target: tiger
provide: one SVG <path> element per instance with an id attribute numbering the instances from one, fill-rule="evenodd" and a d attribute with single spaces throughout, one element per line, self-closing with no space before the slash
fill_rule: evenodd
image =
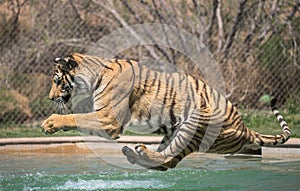
<path id="1" fill-rule="evenodd" d="M 137 129 L 146 129 L 150 133 L 161 133 L 163 138 L 156 150 L 151 150 L 141 143 L 132 148 L 125 146 L 120 149 L 129 162 L 146 168 L 163 171 L 176 167 L 181 160 L 190 154 L 197 151 L 219 153 L 223 154 L 236 153 L 246 148 L 255 149 L 265 146 L 271 146 L 285 143 L 291 137 L 291 131 L 276 106 L 276 99 L 271 100 L 271 108 L 282 129 L 282 133 L 278 135 L 264 135 L 246 127 L 236 107 L 225 97 L 201 78 L 179 72 L 168 73 L 155 70 L 140 64 L 135 60 L 121 59 L 107 59 L 86 54 L 74 53 L 65 57 L 54 59 L 54 66 L 51 89 L 49 95 L 50 99 L 59 104 L 73 103 L 81 108 L 90 105 L 86 110 L 69 114 L 52 114 L 40 125 L 45 134 L 52 134 L 60 130 L 78 130 L 87 134 L 94 135 L 113 140 L 118 139 L 121 134 L 130 127 Z M 80 101 L 88 99 L 88 103 L 80 104 Z"/>

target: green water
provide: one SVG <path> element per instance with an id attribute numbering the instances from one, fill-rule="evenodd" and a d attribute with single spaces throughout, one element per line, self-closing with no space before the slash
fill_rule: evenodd
<path id="1" fill-rule="evenodd" d="M 263 160 L 259 158 L 232 158 L 203 156 L 199 158 L 189 158 L 182 162 L 177 168 L 162 172 L 143 169 L 136 169 L 122 168 L 121 165 L 113 165 L 103 161 L 98 157 L 91 155 L 77 155 L 65 156 L 57 154 L 17 154 L 13 155 L 2 155 L 0 161 L 0 182 L 1 186 L 0 190 L 107 190 L 256 190 L 300 190 L 300 162 L 291 160 Z"/>

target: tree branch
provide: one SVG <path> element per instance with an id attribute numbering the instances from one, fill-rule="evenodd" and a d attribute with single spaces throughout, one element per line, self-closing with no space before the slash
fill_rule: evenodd
<path id="1" fill-rule="evenodd" d="M 251 27 L 250 31 L 246 37 L 244 41 L 244 42 L 248 47 L 253 37 L 253 35 L 259 23 L 257 22 L 259 22 L 259 18 L 261 14 L 261 11 L 263 7 L 265 2 L 264 1 L 260 1 L 258 5 L 256 14 L 254 18 L 251 23 Z"/>
<path id="2" fill-rule="evenodd" d="M 127 28 L 133 37 L 135 37 L 141 44 L 145 44 L 143 40 L 143 39 L 139 38 L 141 37 L 131 28 L 127 26 L 129 26 L 126 22 L 117 12 L 114 8 L 112 2 L 110 1 L 106 1 L 109 3 L 108 5 L 103 2 L 104 1 L 98 0 L 94 0 L 95 3 L 101 6 L 113 14 L 116 19 L 120 22 L 122 26 Z M 147 46 L 145 46 L 145 48 L 150 54 L 154 58 L 158 60 L 159 60 L 159 56 L 155 53 L 153 49 L 152 49 Z"/>
<path id="3" fill-rule="evenodd" d="M 225 54 L 226 56 L 233 42 L 233 40 L 238 29 L 238 26 L 241 20 L 242 20 L 242 16 L 244 9 L 245 3 L 246 5 L 247 0 L 240 0 L 239 7 L 237 14 L 234 20 L 234 23 L 227 38 L 224 46 L 223 51 Z"/>
<path id="4" fill-rule="evenodd" d="M 204 39 L 208 39 L 208 42 L 206 43 L 210 44 L 210 41 L 212 33 L 213 24 L 216 17 L 216 12 L 218 5 L 218 0 L 213 0 L 213 8 L 211 12 L 211 15 L 208 26 L 207 25 L 206 30 L 204 35 Z"/>
<path id="5" fill-rule="evenodd" d="M 218 44 L 217 51 L 218 53 L 221 49 L 223 44 L 224 37 L 223 36 L 223 23 L 221 13 L 221 0 L 218 0 L 218 3 L 216 11 L 216 15 L 218 23 Z"/>

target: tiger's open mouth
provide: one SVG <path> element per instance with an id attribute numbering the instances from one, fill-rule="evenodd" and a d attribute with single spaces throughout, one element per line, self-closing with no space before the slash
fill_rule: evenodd
<path id="1" fill-rule="evenodd" d="M 72 95 L 69 94 L 65 95 L 61 97 L 61 102 L 62 100 L 65 104 L 66 103 L 70 100 L 71 96 Z"/>
<path id="2" fill-rule="evenodd" d="M 64 103 L 62 104 L 64 104 L 68 102 L 70 100 L 71 96 L 70 94 L 65 94 L 67 95 L 63 95 L 58 97 L 51 97 L 50 99 L 54 102 L 58 104 Z"/>

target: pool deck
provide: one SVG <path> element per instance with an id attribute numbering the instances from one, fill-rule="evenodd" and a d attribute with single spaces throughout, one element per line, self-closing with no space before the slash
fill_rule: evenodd
<path id="1" fill-rule="evenodd" d="M 121 154 L 120 148 L 125 145 L 133 146 L 135 144 L 139 143 L 143 143 L 148 145 L 157 146 L 163 137 L 159 136 L 121 136 L 118 140 L 114 141 L 105 139 L 100 137 L 90 136 L 74 136 L 72 137 L 49 137 L 27 138 L 4 138 L 0 139 L 0 156 L 1 154 L 30 153 L 57 153 L 61 152 L 71 154 L 75 153 L 80 154 L 86 154 L 101 150 L 101 152 L 106 152 L 114 154 Z M 300 158 L 300 138 L 291 138 L 288 142 L 283 145 L 278 146 L 274 147 L 264 147 L 257 152 L 254 152 L 256 156 L 257 154 L 263 158 L 279 158 L 283 159 L 290 158 Z M 251 152 L 247 151 L 241 154 L 254 154 Z"/>

